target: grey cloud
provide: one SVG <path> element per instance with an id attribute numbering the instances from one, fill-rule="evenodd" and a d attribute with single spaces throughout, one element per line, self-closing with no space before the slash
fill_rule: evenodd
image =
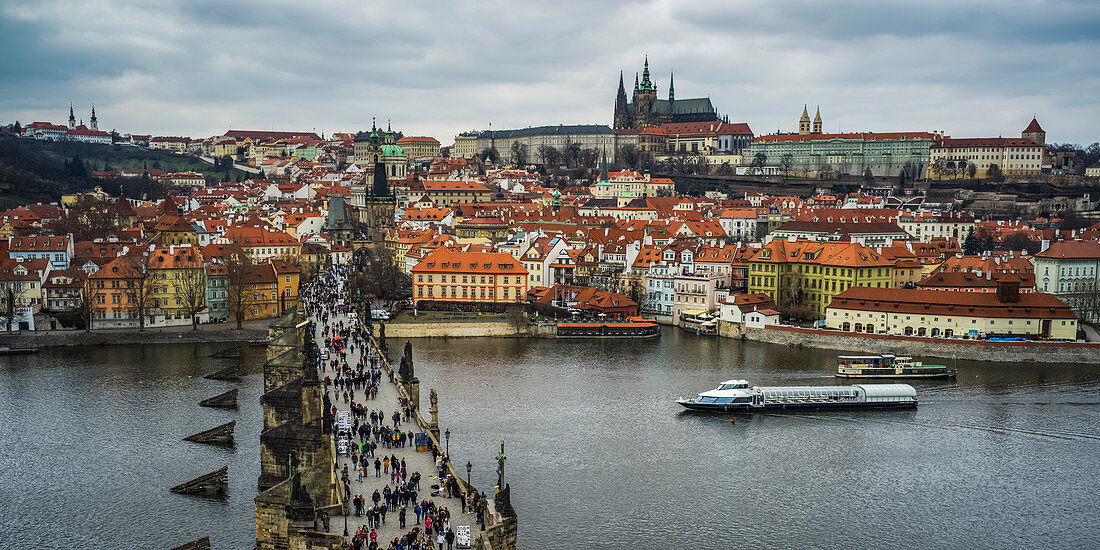
<path id="1" fill-rule="evenodd" d="M 759 133 L 792 128 L 803 103 L 820 104 L 829 129 L 944 129 L 955 135 L 1012 134 L 1036 111 L 1055 140 L 1093 141 L 1100 108 L 1094 93 L 1100 69 L 1097 29 L 1100 7 L 1090 2 L 1056 2 L 1039 6 L 1031 2 L 963 3 L 932 0 L 925 2 L 671 2 L 439 3 L 212 1 L 166 2 L 49 0 L 37 3 L 0 2 L 0 46 L 20 54 L 0 60 L 0 120 L 47 116 L 59 121 L 68 102 L 96 103 L 102 121 L 123 131 L 202 136 L 223 132 L 226 126 L 324 128 L 329 132 L 367 127 L 373 114 L 411 133 L 431 134 L 448 144 L 454 133 L 465 129 L 560 123 L 609 123 L 619 70 L 629 81 L 647 48 L 662 95 L 667 91 L 669 69 L 675 69 L 678 97 L 710 96 L 719 109 L 749 123 Z"/>

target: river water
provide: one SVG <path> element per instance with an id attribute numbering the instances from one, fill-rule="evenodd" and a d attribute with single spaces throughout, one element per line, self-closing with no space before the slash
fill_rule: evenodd
<path id="1" fill-rule="evenodd" d="M 441 429 L 451 429 L 451 452 L 459 464 L 472 461 L 474 485 L 487 489 L 496 483 L 495 461 L 498 439 L 506 440 L 505 482 L 511 483 L 522 548 L 915 548 L 1097 547 L 1100 543 L 1100 482 L 1100 365 L 1024 365 L 958 362 L 959 380 L 915 382 L 921 404 L 917 411 L 843 411 L 739 416 L 686 413 L 673 400 L 709 389 L 728 378 L 744 378 L 757 385 L 833 385 L 836 353 L 694 336 L 667 327 L 660 341 L 422 340 L 414 342 L 415 367 L 424 392 L 434 386 L 439 394 Z"/>
<path id="2" fill-rule="evenodd" d="M 457 463 L 472 462 L 472 482 L 485 489 L 495 484 L 498 440 L 506 440 L 506 476 L 519 514 L 520 548 L 718 548 L 748 546 L 788 548 L 1034 547 L 1089 548 L 1100 545 L 1100 483 L 1100 367 L 1093 365 L 1021 365 L 959 362 L 959 380 L 916 382 L 921 405 L 917 411 L 846 411 L 738 416 L 685 413 L 672 400 L 711 388 L 724 379 L 739 377 L 761 385 L 831 384 L 836 353 L 692 336 L 667 327 L 659 340 L 630 342 L 484 339 L 414 340 L 415 365 L 426 403 L 429 387 L 439 393 L 441 429 L 450 429 L 450 449 Z M 254 543 L 253 502 L 258 465 L 262 350 L 246 349 L 244 359 L 209 358 L 225 344 L 45 349 L 36 356 L 0 357 L 0 467 L 0 518 L 5 548 L 161 548 L 210 535 L 215 548 L 250 548 Z M 168 487 L 229 464 L 229 497 L 223 500 L 169 494 Z M 236 419 L 237 447 L 229 449 L 183 442 L 181 437 Z M 239 386 L 239 412 L 197 407 L 197 401 Z M 205 380 L 202 375 L 242 362 L 245 375 L 240 383 Z"/>
<path id="3" fill-rule="evenodd" d="M 0 469 L 0 527 L 2 548 L 169 548 L 208 535 L 216 548 L 246 549 L 255 546 L 254 505 L 259 467 L 259 432 L 262 428 L 262 413 L 258 400 L 262 390 L 263 349 L 245 349 L 243 358 L 220 359 L 207 356 L 230 346 L 226 344 L 144 345 L 44 349 L 37 355 L 0 357 Z M 230 466 L 228 498 L 219 499 L 170 494 L 169 488 L 226 465 Z M 228 448 L 185 442 L 182 438 L 235 419 L 236 447 Z M 238 387 L 238 411 L 199 407 L 198 401 Z M 242 382 L 206 380 L 202 376 L 232 365 L 242 365 Z"/>

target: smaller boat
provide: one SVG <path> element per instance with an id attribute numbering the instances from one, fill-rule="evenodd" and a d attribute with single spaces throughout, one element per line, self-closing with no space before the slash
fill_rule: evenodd
<path id="1" fill-rule="evenodd" d="M 0 355 L 32 354 L 39 352 L 38 347 L 34 346 L 0 346 Z"/>
<path id="2" fill-rule="evenodd" d="M 893 379 L 914 378 L 948 378 L 956 376 L 958 370 L 942 365 L 926 365 L 907 356 L 896 356 L 891 353 L 877 356 L 839 356 L 836 377 L 847 378 L 889 378 Z"/>

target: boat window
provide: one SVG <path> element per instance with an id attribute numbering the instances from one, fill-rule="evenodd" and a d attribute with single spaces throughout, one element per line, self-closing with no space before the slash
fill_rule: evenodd
<path id="1" fill-rule="evenodd" d="M 713 397 L 700 397 L 698 401 L 701 403 L 712 403 L 716 402 L 717 398 Z"/>
<path id="2" fill-rule="evenodd" d="M 716 404 L 727 404 L 733 402 L 733 398 L 729 397 L 720 397 L 722 398 L 717 398 L 715 401 Z"/>

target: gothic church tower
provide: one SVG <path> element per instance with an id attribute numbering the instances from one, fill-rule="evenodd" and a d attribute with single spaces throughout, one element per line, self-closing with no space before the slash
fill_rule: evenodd
<path id="1" fill-rule="evenodd" d="M 818 105 L 815 117 L 813 121 L 813 125 L 812 134 L 822 134 L 822 121 L 820 113 L 820 108 Z"/>
<path id="2" fill-rule="evenodd" d="M 650 75 L 648 63 L 648 56 L 646 56 L 642 78 L 634 90 L 633 101 L 634 109 L 635 127 L 640 128 L 657 125 L 660 123 L 656 119 L 656 114 L 652 112 L 652 108 L 657 97 L 657 91 L 656 86 L 650 79 Z"/>
<path id="3" fill-rule="evenodd" d="M 620 74 L 620 80 L 615 103 L 613 129 L 624 129 L 633 128 L 633 121 L 628 109 L 628 102 L 625 90 L 622 71 Z"/>

